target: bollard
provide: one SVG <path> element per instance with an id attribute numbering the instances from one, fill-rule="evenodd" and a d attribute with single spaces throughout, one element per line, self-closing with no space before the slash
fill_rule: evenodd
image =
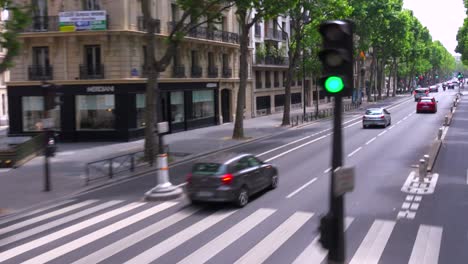
<path id="1" fill-rule="evenodd" d="M 443 131 L 443 127 L 441 127 L 440 129 L 439 127 L 438 134 L 438 140 L 441 140 L 442 138 Z"/>
<path id="2" fill-rule="evenodd" d="M 424 159 L 420 159 L 419 162 L 419 181 L 422 182 L 423 182 L 425 177 L 426 177 L 427 169 L 427 165 Z"/>
<path id="3" fill-rule="evenodd" d="M 444 124 L 446 126 L 448 126 L 449 119 L 448 115 L 445 115 Z"/>
<path id="4" fill-rule="evenodd" d="M 453 105 L 450 109 L 450 112 L 453 113 Z"/>
<path id="5" fill-rule="evenodd" d="M 423 157 L 425 161 L 426 167 L 428 164 L 430 156 L 427 154 L 423 156 Z"/>

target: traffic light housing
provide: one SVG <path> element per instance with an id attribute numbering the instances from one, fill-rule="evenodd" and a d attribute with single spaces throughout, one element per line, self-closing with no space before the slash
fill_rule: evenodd
<path id="1" fill-rule="evenodd" d="M 352 96 L 353 92 L 353 81 L 354 73 L 353 69 L 354 63 L 353 24 L 351 21 L 345 20 L 330 20 L 322 23 L 319 27 L 319 31 L 323 39 L 323 45 L 322 49 L 319 53 L 319 59 L 322 61 L 323 75 L 320 79 L 320 85 L 324 88 L 325 92 L 331 95 Z"/>

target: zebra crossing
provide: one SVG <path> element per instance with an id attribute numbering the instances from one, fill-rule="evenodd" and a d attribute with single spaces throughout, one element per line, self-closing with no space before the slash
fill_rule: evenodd
<path id="1" fill-rule="evenodd" d="M 68 200 L 55 205 L 42 208 L 9 218 L 0 219 L 0 263 L 71 263 L 76 264 L 103 263 L 177 263 L 181 264 L 206 263 L 218 263 L 216 259 L 224 259 L 223 263 L 284 263 L 284 260 L 278 260 L 273 256 L 284 253 L 292 247 L 297 249 L 298 254 L 289 257 L 288 263 L 321 263 L 326 259 L 327 251 L 321 248 L 316 230 L 319 219 L 317 213 L 300 211 L 281 214 L 281 209 L 261 208 L 246 211 L 229 208 L 217 209 L 187 206 L 183 201 L 175 202 L 171 201 L 158 203 L 135 202 L 116 200 Z M 409 223 L 380 219 L 372 220 L 371 226 L 364 226 L 358 218 L 348 217 L 344 220 L 346 233 L 360 231 L 357 240 L 357 249 L 353 252 L 347 252 L 348 258 L 347 263 L 353 264 L 370 263 L 379 263 L 386 249 L 397 241 L 392 241 L 392 235 L 398 227 Z M 414 225 L 417 229 L 411 251 L 408 255 L 406 263 L 415 264 L 419 263 L 430 264 L 438 263 L 443 233 L 443 227 L 424 225 Z M 306 241 L 299 244 L 293 241 Z"/>

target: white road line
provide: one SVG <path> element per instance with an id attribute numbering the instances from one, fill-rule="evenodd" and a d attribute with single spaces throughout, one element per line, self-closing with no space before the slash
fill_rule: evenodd
<path id="1" fill-rule="evenodd" d="M 99 211 L 115 205 L 124 201 L 114 200 L 86 209 L 87 210 L 82 210 L 74 214 L 64 217 L 58 219 L 54 221 L 36 227 L 31 229 L 28 229 L 20 233 L 16 233 L 12 236 L 4 238 L 0 240 L 0 246 L 2 246 L 34 235 L 53 228 L 72 221 Z"/>
<path id="2" fill-rule="evenodd" d="M 359 122 L 356 122 L 347 126 L 343 127 L 346 128 L 348 128 L 353 126 L 357 124 L 360 124 L 361 122 L 362 121 L 357 121 Z"/>
<path id="3" fill-rule="evenodd" d="M 365 143 L 367 145 L 368 145 L 374 141 L 375 139 L 376 141 L 376 137 L 373 138 Z"/>
<path id="4" fill-rule="evenodd" d="M 399 120 L 397 123 L 397 125 L 403 122 L 401 121 L 403 120 Z"/>
<path id="5" fill-rule="evenodd" d="M 200 210 L 196 208 L 188 208 L 182 210 L 163 219 L 149 226 L 134 233 L 98 250 L 87 256 L 74 262 L 73 264 L 81 264 L 98 263 L 122 251 L 130 246 L 135 244 L 151 236 L 156 234 L 170 226 L 171 226 L 183 220 Z"/>
<path id="6" fill-rule="evenodd" d="M 357 153 L 358 152 L 363 148 L 361 147 L 358 148 L 349 154 L 348 153 L 348 157 L 350 157 Z"/>
<path id="7" fill-rule="evenodd" d="M 467 168 L 466 175 L 466 182 L 468 185 L 468 170 Z"/>
<path id="8" fill-rule="evenodd" d="M 378 134 L 378 136 L 381 136 L 385 134 L 386 132 L 387 134 L 387 130 L 384 130 L 384 131 Z"/>
<path id="9" fill-rule="evenodd" d="M 293 264 L 301 264 L 320 263 L 324 260 L 328 253 L 328 251 L 324 249 L 323 248 L 319 242 L 319 240 L 320 236 L 317 236 L 304 250 L 294 261 Z M 345 219 L 345 225 L 344 229 L 347 230 L 347 229 L 351 224 L 354 219 L 355 218 L 347 217 Z"/>
<path id="10" fill-rule="evenodd" d="M 418 203 L 412 203 L 410 209 L 414 211 L 417 211 L 419 207 L 420 204 Z"/>
<path id="11" fill-rule="evenodd" d="M 332 170 L 331 166 L 329 169 L 328 167 L 325 171 L 324 169 L 324 174 L 328 173 Z"/>
<path id="12" fill-rule="evenodd" d="M 327 137 L 328 136 L 332 134 L 327 134 L 325 135 L 308 142 L 293 148 L 289 150 L 275 156 L 269 159 L 265 160 L 265 162 L 268 162 L 278 158 L 296 150 L 313 143 L 318 141 L 322 139 Z"/>
<path id="13" fill-rule="evenodd" d="M 187 185 L 187 182 L 184 182 L 178 185 L 175 186 L 179 188 L 181 187 L 185 187 L 183 186 Z"/>
<path id="14" fill-rule="evenodd" d="M 389 127 L 388 130 L 394 129 L 393 128 L 397 125 L 393 125 Z"/>
<path id="15" fill-rule="evenodd" d="M 408 264 L 437 264 L 439 260 L 439 253 L 441 244 L 442 232 L 443 231 L 441 227 L 432 226 L 424 225 L 420 225 L 417 235 L 416 240 L 414 244 L 410 259 Z"/>
<path id="16" fill-rule="evenodd" d="M 144 264 L 153 262 L 163 255 L 177 247 L 204 231 L 236 212 L 236 209 L 231 211 L 219 211 L 191 225 L 187 228 L 174 235 L 149 249 L 129 260 L 124 263 L 129 264 Z"/>
<path id="17" fill-rule="evenodd" d="M 262 263 L 284 243 L 301 227 L 313 216 L 313 213 L 296 212 L 266 237 L 235 262 L 235 264 L 257 264 Z"/>
<path id="18" fill-rule="evenodd" d="M 293 192 L 289 194 L 286 198 L 290 198 L 297 194 L 298 193 L 311 184 L 317 180 L 317 178 L 313 178 L 313 179 L 306 183 L 302 186 Z"/>
<path id="19" fill-rule="evenodd" d="M 145 203 L 136 203 L 136 202 L 125 206 L 108 212 L 71 226 L 53 233 L 41 237 L 37 239 L 0 253 L 0 262 L 4 261 L 19 255 L 36 248 L 71 234 L 98 223 L 141 206 Z"/>
<path id="20" fill-rule="evenodd" d="M 179 262 L 177 264 L 183 264 L 204 263 L 208 261 L 224 249 L 251 230 L 255 227 L 262 222 L 276 211 L 275 209 L 267 209 L 261 208 L 229 229 L 224 232 L 220 235 Z"/>
<path id="21" fill-rule="evenodd" d="M 6 173 L 10 171 L 12 169 L 6 168 L 2 169 L 0 169 L 0 174 Z"/>
<path id="22" fill-rule="evenodd" d="M 1 218 L 0 225 L 22 218 L 32 215 L 48 210 L 52 208 L 58 207 L 65 204 L 75 201 L 74 199 L 72 200 L 67 200 L 60 202 L 44 207 L 22 214 L 15 215 L 11 217 L 8 217 L 4 219 L 2 219 Z"/>
<path id="23" fill-rule="evenodd" d="M 138 213 L 130 216 L 124 219 L 109 225 L 103 228 L 81 237 L 68 243 L 59 246 L 42 254 L 21 263 L 28 264 L 45 263 L 55 259 L 77 249 L 95 241 L 115 232 L 158 213 L 171 207 L 178 203 L 172 202 L 165 202 Z"/>
<path id="24" fill-rule="evenodd" d="M 29 219 L 7 227 L 0 229 L 0 234 L 4 234 L 13 231 L 30 225 L 50 218 L 61 215 L 66 213 L 80 208 L 89 205 L 89 204 L 97 202 L 99 200 L 88 200 L 72 205 L 71 205 L 55 211 Z"/>
<path id="25" fill-rule="evenodd" d="M 285 147 L 296 143 L 302 141 L 311 137 L 312 136 L 307 136 L 303 138 L 301 138 L 299 139 L 286 144 L 280 146 L 267 151 L 259 154 L 255 156 L 259 157 L 267 154 L 277 150 Z"/>
<path id="26" fill-rule="evenodd" d="M 441 139 L 444 140 L 448 132 L 449 127 L 447 126 L 445 127 L 444 128 L 443 133 Z"/>
<path id="27" fill-rule="evenodd" d="M 402 119 L 405 120 L 409 117 L 407 116 L 406 116 Z"/>
<path id="28" fill-rule="evenodd" d="M 369 231 L 356 252 L 353 257 L 349 264 L 360 264 L 364 263 L 369 264 L 377 264 L 386 245 L 390 236 L 395 225 L 394 221 L 379 220 L 375 220 Z"/>

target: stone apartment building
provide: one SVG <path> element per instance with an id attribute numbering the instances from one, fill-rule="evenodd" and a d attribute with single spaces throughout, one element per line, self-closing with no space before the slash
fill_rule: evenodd
<path id="1" fill-rule="evenodd" d="M 43 79 L 60 86 L 57 98 L 62 102 L 53 112 L 55 127 L 62 139 L 72 141 L 95 140 L 128 140 L 143 136 L 146 76 L 144 68 L 147 49 L 144 38 L 146 30 L 143 21 L 139 1 L 114 0 L 30 0 L 16 0 L 19 4 L 33 4 L 32 24 L 20 36 L 24 51 L 15 59 L 15 66 L 11 71 L 11 80 L 7 83 L 10 118 L 9 134 L 23 134 L 34 133 L 41 129 L 41 120 L 44 116 L 44 95 L 47 88 L 41 85 Z M 235 9 L 231 8 L 223 13 L 223 18 L 217 23 L 201 26 L 187 35 L 166 71 L 161 74 L 162 106 L 164 119 L 169 123 L 170 132 L 182 131 L 200 127 L 215 125 L 233 120 L 239 80 L 238 75 L 239 47 L 238 24 L 235 18 Z M 152 12 L 160 22 L 157 31 L 157 56 L 161 56 L 165 48 L 164 40 L 170 32 L 173 22 L 178 20 L 182 13 L 173 0 L 154 0 Z M 252 112 L 251 103 L 247 96 L 246 117 Z M 252 90 L 249 83 L 248 93 Z"/>
<path id="2" fill-rule="evenodd" d="M 0 126 L 4 126 L 8 124 L 8 105 L 7 94 L 6 83 L 9 79 L 9 71 L 3 72 L 5 73 L 0 74 Z M 0 12 L 0 27 L 3 27 L 3 22 L 7 17 L 7 12 Z M 3 60 L 6 50 L 1 47 L 0 48 L 0 60 Z M 3 30 L 3 28 L 0 29 L 1 30 Z"/>

